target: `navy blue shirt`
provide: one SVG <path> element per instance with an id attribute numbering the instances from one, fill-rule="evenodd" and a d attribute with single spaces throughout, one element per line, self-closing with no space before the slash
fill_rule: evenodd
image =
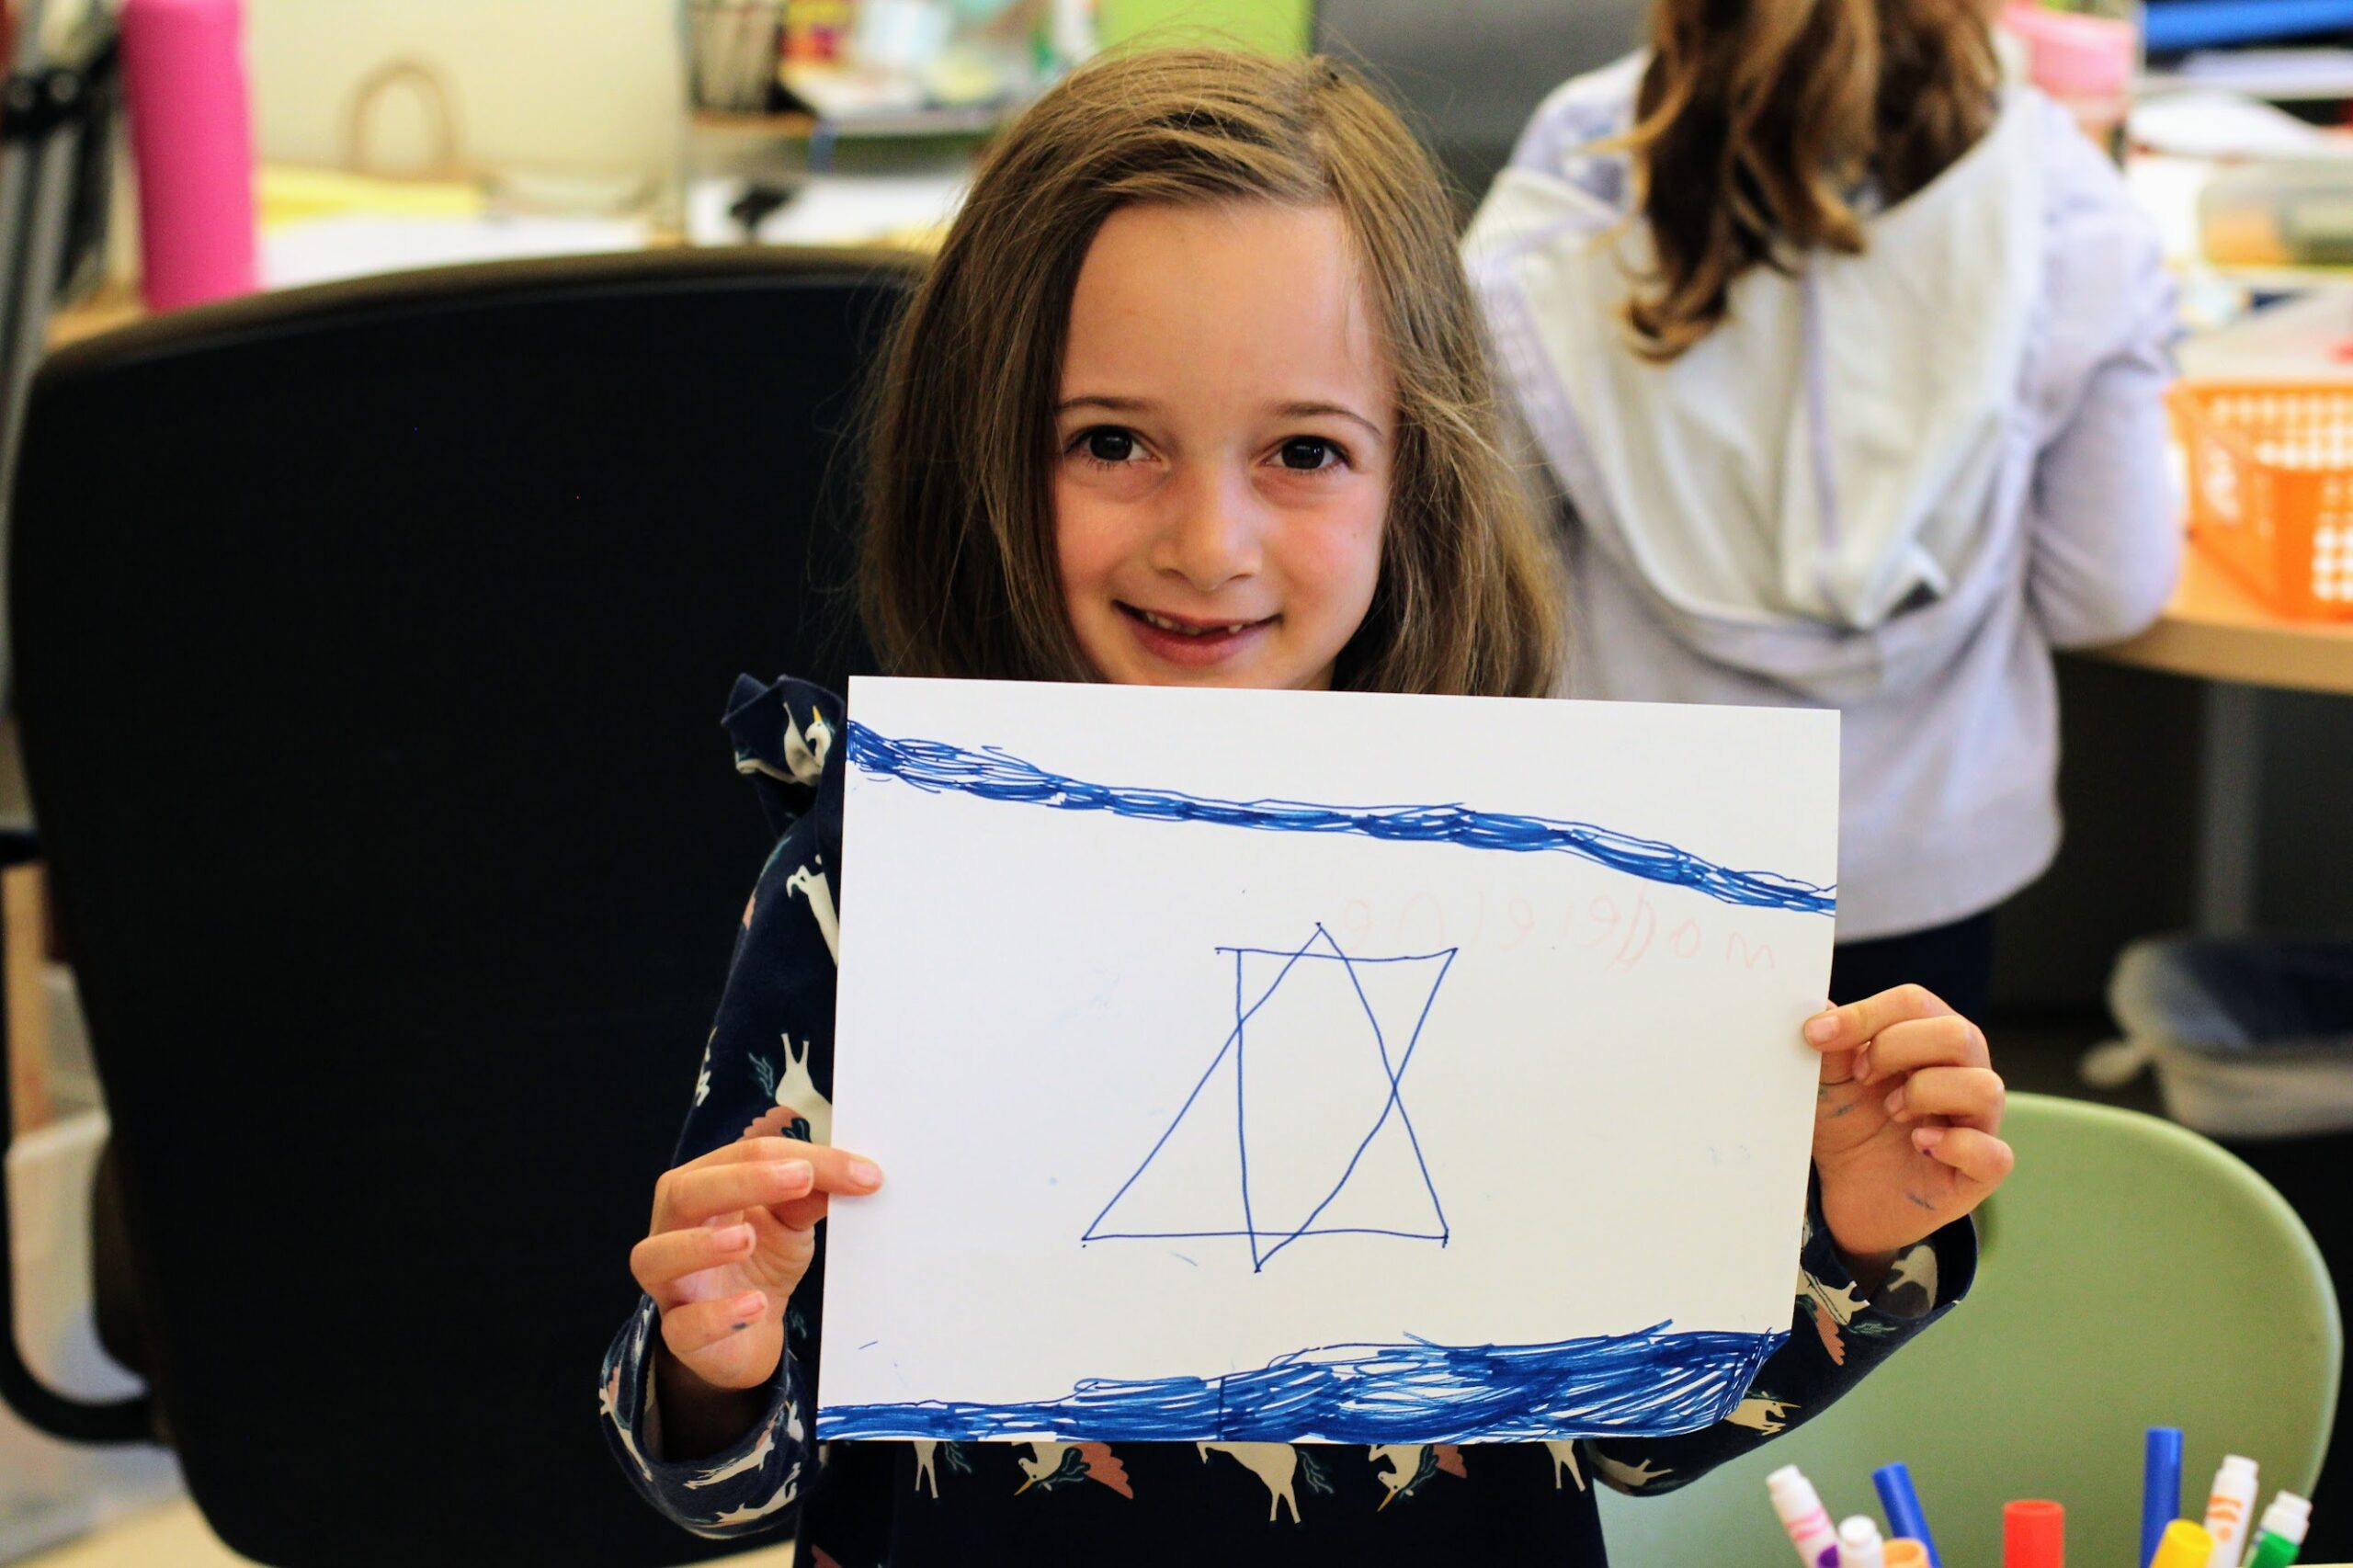
<path id="1" fill-rule="evenodd" d="M 874 1442 L 816 1444 L 812 1440 L 824 1246 L 787 1312 L 787 1347 L 762 1417 L 732 1449 L 691 1461 L 665 1459 L 652 1387 L 659 1313 L 643 1299 L 608 1352 L 599 1390 L 604 1428 L 624 1470 L 654 1506 L 694 1534 L 727 1539 L 796 1533 L 809 1563 L 844 1568 L 1085 1564 L 1354 1564 L 1370 1561 L 1595 1566 L 1606 1562 L 1591 1486 L 1646 1494 L 1669 1492 L 1824 1408 L 1963 1295 L 1976 1267 L 1973 1227 L 1959 1221 L 1903 1255 L 1874 1298 L 1861 1296 L 1813 1205 L 1794 1227 L 1795 1329 L 1723 1422 L 1683 1437 L 1489 1445 L 1179 1444 Z M 831 693 L 789 678 L 768 687 L 744 677 L 726 719 L 740 771 L 753 778 L 779 837 L 753 891 L 676 1159 L 684 1164 L 737 1139 L 764 1116 L 822 1143 L 830 1137 L 843 771 L 843 706 Z"/>

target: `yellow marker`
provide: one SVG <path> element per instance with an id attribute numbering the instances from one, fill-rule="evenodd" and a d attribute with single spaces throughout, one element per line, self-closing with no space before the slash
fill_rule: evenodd
<path id="1" fill-rule="evenodd" d="M 1930 1568 L 1925 1544 L 1915 1538 L 1898 1537 L 1884 1541 L 1882 1551 L 1883 1568 Z"/>
<path id="2" fill-rule="evenodd" d="M 2148 1568 L 2205 1568 L 2213 1552 L 2214 1538 L 2201 1524 L 2188 1520 L 2177 1520 L 2167 1526 Z"/>

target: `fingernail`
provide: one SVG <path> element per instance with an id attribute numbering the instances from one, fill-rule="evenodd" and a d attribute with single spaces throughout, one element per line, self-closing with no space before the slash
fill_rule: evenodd
<path id="1" fill-rule="evenodd" d="M 1804 1035 L 1809 1041 L 1818 1044 L 1824 1043 L 1836 1038 L 1838 1031 L 1838 1021 L 1835 1013 L 1824 1013 L 1810 1019 L 1804 1026 Z"/>
<path id="2" fill-rule="evenodd" d="M 1912 1135 L 1915 1146 L 1924 1152 L 1934 1150 L 1945 1138 L 1947 1130 L 1940 1127 L 1928 1126 L 1915 1129 Z"/>
<path id="3" fill-rule="evenodd" d="M 747 1223 L 739 1223 L 722 1228 L 716 1232 L 713 1239 L 718 1247 L 723 1250 L 731 1250 L 750 1244 L 754 1235 L 752 1227 Z"/>
<path id="4" fill-rule="evenodd" d="M 1904 1114 L 1905 1090 L 1900 1086 L 1885 1097 L 1884 1105 L 1889 1115 L 1898 1117 Z"/>
<path id="5" fill-rule="evenodd" d="M 813 1168 L 809 1161 L 787 1161 L 774 1166 L 779 1183 L 789 1187 L 806 1188 L 813 1185 Z"/>
<path id="6" fill-rule="evenodd" d="M 870 1161 L 862 1159 L 853 1159 L 847 1165 L 847 1174 L 854 1183 L 866 1187 L 879 1187 L 882 1179 L 882 1174 L 878 1166 Z"/>
<path id="7" fill-rule="evenodd" d="M 1859 1048 L 1853 1060 L 1852 1070 L 1857 1080 L 1863 1085 L 1868 1085 L 1873 1081 L 1870 1046 L 1867 1042 L 1863 1047 Z"/>

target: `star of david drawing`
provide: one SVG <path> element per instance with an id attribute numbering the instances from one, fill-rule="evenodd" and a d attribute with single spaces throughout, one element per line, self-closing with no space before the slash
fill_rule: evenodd
<path id="1" fill-rule="evenodd" d="M 1245 1240 L 1254 1272 L 1303 1238 L 1346 1235 L 1447 1244 L 1448 1221 L 1402 1086 L 1458 949 L 1389 957 L 1353 957 L 1320 924 L 1299 949 L 1218 948 L 1233 964 L 1233 1022 L 1218 1051 L 1150 1150 L 1086 1231 L 1081 1242 Z"/>

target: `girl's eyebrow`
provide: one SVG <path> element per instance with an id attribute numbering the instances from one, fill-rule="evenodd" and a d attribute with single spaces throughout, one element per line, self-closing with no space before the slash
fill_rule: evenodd
<path id="1" fill-rule="evenodd" d="M 1377 440 L 1384 439 L 1381 426 L 1346 405 L 1330 402 L 1301 401 L 1277 404 L 1271 412 L 1287 418 L 1339 417 L 1355 423 Z M 1079 407 L 1090 407 L 1116 413 L 1152 413 L 1161 406 L 1155 400 L 1090 394 L 1062 400 L 1054 408 L 1057 417 Z"/>
<path id="2" fill-rule="evenodd" d="M 1325 402 L 1294 402 L 1279 405 L 1276 412 L 1286 417 L 1305 418 L 1334 416 L 1348 420 L 1358 425 L 1377 440 L 1382 439 L 1382 432 L 1375 423 L 1343 404 Z"/>
<path id="3" fill-rule="evenodd" d="M 1090 406 L 1119 413 L 1142 413 L 1154 411 L 1158 405 L 1152 400 L 1092 394 L 1064 399 L 1056 404 L 1055 412 L 1058 415 L 1082 406 Z"/>

